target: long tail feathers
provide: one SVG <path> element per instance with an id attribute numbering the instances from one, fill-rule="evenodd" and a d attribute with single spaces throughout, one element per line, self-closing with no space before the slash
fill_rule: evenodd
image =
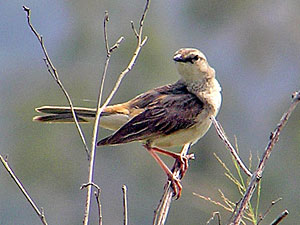
<path id="1" fill-rule="evenodd" d="M 48 123 L 73 123 L 74 121 L 72 113 L 70 107 L 58 106 L 43 106 L 35 109 L 37 112 L 42 114 L 33 118 L 33 121 Z M 100 122 L 100 126 L 112 130 L 117 130 L 131 118 L 128 114 L 128 110 L 123 109 L 118 105 L 114 106 L 109 106 L 105 108 L 101 115 L 102 117 Z M 77 116 L 78 122 L 85 123 L 94 121 L 95 116 L 96 112 L 96 109 L 90 108 L 78 107 L 74 107 Z"/>
<path id="2" fill-rule="evenodd" d="M 33 117 L 33 121 L 43 122 L 52 123 L 56 122 L 63 123 L 74 122 L 73 116 L 70 107 L 52 106 L 44 106 L 40 107 L 35 109 L 35 110 L 40 113 L 44 113 L 44 115 L 38 116 Z M 75 107 L 74 108 L 79 122 L 90 122 L 95 116 L 96 110 L 91 108 Z"/>

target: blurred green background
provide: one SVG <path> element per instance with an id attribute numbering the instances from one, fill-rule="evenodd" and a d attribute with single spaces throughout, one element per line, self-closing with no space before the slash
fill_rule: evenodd
<path id="1" fill-rule="evenodd" d="M 35 108 L 42 105 L 67 105 L 66 100 L 57 86 L 46 70 L 40 46 L 28 27 L 22 5 L 26 4 L 32 11 L 32 23 L 43 36 L 50 56 L 75 104 L 82 106 L 95 106 L 105 55 L 103 36 L 103 19 L 105 10 L 109 11 L 110 19 L 108 27 L 110 44 L 114 43 L 121 35 L 126 39 L 112 57 L 105 88 L 107 95 L 121 70 L 126 66 L 135 48 L 135 38 L 129 25 L 132 19 L 137 25 L 146 1 L 139 0 L 61 1 L 3 1 L 0 10 L 0 151 L 2 155 L 9 155 L 9 163 L 38 205 L 44 208 L 49 224 L 81 224 L 83 218 L 85 191 L 78 190 L 81 184 L 87 182 L 88 164 L 85 153 L 74 125 L 42 124 L 32 122 Z M 255 164 L 265 147 L 271 131 L 275 128 L 283 112 L 288 108 L 292 93 L 300 88 L 300 1 L 259 1 L 175 0 L 153 1 L 145 23 L 144 32 L 149 38 L 133 70 L 127 75 L 112 103 L 125 101 L 151 88 L 176 81 L 179 77 L 172 61 L 173 52 L 182 47 L 197 47 L 205 53 L 211 66 L 215 68 L 217 76 L 223 88 L 223 104 L 218 118 L 231 140 L 237 136 L 241 156 L 247 163 L 251 150 Z M 101 198 L 104 224 L 122 224 L 122 199 L 121 188 L 124 183 L 128 186 L 129 216 L 131 225 L 151 224 L 154 210 L 161 196 L 166 178 L 162 171 L 140 144 L 135 143 L 122 146 L 98 149 L 95 170 L 95 181 L 102 189 Z M 213 155 L 215 151 L 232 169 L 231 156 L 211 128 L 207 135 L 190 150 L 197 155 L 183 181 L 183 194 L 180 200 L 173 202 L 167 224 L 205 224 L 214 211 L 220 211 L 223 224 L 230 217 L 229 213 L 194 196 L 193 191 L 220 201 L 219 188 L 233 201 L 237 202 L 240 197 L 236 188 L 224 175 L 224 171 Z M 300 219 L 299 209 L 300 161 L 300 111 L 298 107 L 292 116 L 267 164 L 262 184 L 262 195 L 260 211 L 264 212 L 271 202 L 279 197 L 284 198 L 272 210 L 262 224 L 268 224 L 286 208 L 291 213 L 281 224 L 298 224 Z M 0 224 L 40 224 L 39 219 L 4 169 L 0 165 Z M 91 224 L 97 224 L 96 204 L 93 200 L 91 219 Z M 87 140 L 91 141 L 92 125 L 83 125 Z M 109 131 L 101 130 L 100 137 L 107 135 Z"/>

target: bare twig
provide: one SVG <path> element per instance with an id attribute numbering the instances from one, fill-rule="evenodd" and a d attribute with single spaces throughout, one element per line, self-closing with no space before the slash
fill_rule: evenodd
<path id="1" fill-rule="evenodd" d="M 0 160 L 2 163 L 4 167 L 7 171 L 11 177 L 18 187 L 32 207 L 36 213 L 39 217 L 41 221 L 44 225 L 46 225 L 48 224 L 45 217 L 43 209 L 39 210 L 39 209 L 31 197 L 28 193 L 23 185 L 17 177 L 13 171 L 10 167 L 6 159 L 3 158 L 1 154 L 0 156 Z"/>
<path id="2" fill-rule="evenodd" d="M 256 186 L 261 179 L 267 161 L 270 156 L 271 153 L 274 146 L 277 142 L 279 138 L 280 133 L 286 124 L 290 116 L 296 107 L 300 100 L 300 92 L 295 92 L 292 97 L 292 101 L 290 106 L 287 112 L 283 114 L 283 115 L 280 121 L 275 130 L 271 134 L 270 139 L 266 147 L 262 157 L 255 172 L 253 174 L 250 181 L 246 191 L 241 201 L 236 214 L 231 224 L 237 225 L 240 224 L 244 211 L 246 208 L 249 201 L 250 201 L 254 191 L 255 191 Z"/>
<path id="3" fill-rule="evenodd" d="M 233 211 L 229 219 L 228 218 L 228 222 L 229 224 L 235 214 L 238 208 L 239 202 L 240 204 L 241 198 L 239 201 L 235 203 L 235 206 Z"/>
<path id="4" fill-rule="evenodd" d="M 225 202 L 227 206 L 226 206 L 220 202 L 214 200 L 209 197 L 204 196 L 196 193 L 193 193 L 193 195 L 198 197 L 215 205 L 221 207 L 226 210 L 230 212 L 233 212 L 233 207 L 230 205 L 229 205 L 227 201 L 223 201 Z"/>
<path id="5" fill-rule="evenodd" d="M 230 151 L 232 155 L 241 168 L 245 173 L 247 175 L 251 177 L 252 175 L 252 174 L 245 164 L 244 164 L 242 160 L 239 156 L 237 152 L 230 142 L 226 136 L 226 135 L 222 127 L 218 121 L 213 116 L 210 118 L 214 125 L 218 135 L 224 143 L 226 146 Z"/>
<path id="6" fill-rule="evenodd" d="M 81 190 L 90 186 L 92 186 L 96 188 L 98 190 L 100 190 L 100 187 L 96 184 L 92 182 L 90 183 L 82 184 L 80 188 Z"/>
<path id="7" fill-rule="evenodd" d="M 128 213 L 127 198 L 127 186 L 125 185 L 122 186 L 123 200 L 123 210 L 124 220 L 123 224 L 126 225 L 128 224 Z"/>
<path id="8" fill-rule="evenodd" d="M 125 76 L 133 67 L 141 50 L 147 39 L 146 36 L 143 40 L 143 25 L 145 18 L 147 12 L 149 8 L 150 0 L 147 1 L 140 23 L 139 32 L 139 36 L 137 42 L 137 46 L 129 63 L 125 70 L 121 72 L 115 85 L 108 97 L 102 106 L 100 108 L 102 95 L 104 85 L 104 81 L 106 76 L 111 54 L 119 45 L 123 38 L 121 37 L 110 49 L 108 44 L 107 31 L 106 26 L 109 19 L 107 11 L 105 14 L 104 23 L 104 37 L 107 55 L 105 64 L 102 76 L 102 80 L 99 92 L 97 104 L 97 108 L 94 126 L 93 132 L 92 145 L 90 156 L 89 172 L 88 179 L 88 183 L 92 183 L 93 181 L 94 167 L 96 144 L 98 132 L 98 126 L 100 122 L 100 116 L 104 109 L 109 103 L 118 89 L 122 81 Z M 88 186 L 87 191 L 85 209 L 83 223 L 84 225 L 88 224 L 91 201 L 92 186 Z"/>
<path id="9" fill-rule="evenodd" d="M 101 189 L 96 189 L 98 190 L 94 192 L 95 195 L 98 208 L 98 209 L 99 225 L 102 225 L 102 215 L 101 204 L 100 197 Z"/>
<path id="10" fill-rule="evenodd" d="M 258 225 L 263 221 L 266 216 L 270 211 L 275 204 L 282 200 L 282 198 L 278 198 L 277 200 L 272 201 L 268 208 L 267 209 L 262 216 L 260 216 L 259 220 L 258 220 L 256 225 Z"/>
<path id="11" fill-rule="evenodd" d="M 138 34 L 133 21 L 131 21 L 131 26 L 135 36 L 138 38 L 139 35 Z"/>
<path id="12" fill-rule="evenodd" d="M 165 190 L 155 211 L 153 221 L 153 225 L 161 225 L 165 224 L 171 204 L 174 191 L 172 188 L 171 181 L 167 181 L 169 182 L 165 185 Z M 174 176 L 180 180 L 182 177 L 180 166 L 177 162 L 175 162 L 172 169 Z M 186 144 L 182 149 L 181 154 L 182 156 L 186 156 L 188 153 L 190 146 L 190 144 Z"/>
<path id="13" fill-rule="evenodd" d="M 284 210 L 270 225 L 276 225 L 280 223 L 289 213 L 288 210 Z"/>
<path id="14" fill-rule="evenodd" d="M 80 188 L 81 190 L 90 186 L 92 186 L 97 189 L 96 190 L 94 193 L 96 200 L 98 209 L 99 225 L 102 225 L 102 216 L 101 203 L 100 198 L 101 188 L 96 184 L 92 182 L 93 183 L 90 183 L 82 184 Z"/>
<path id="15" fill-rule="evenodd" d="M 93 130 L 92 142 L 92 146 L 90 154 L 89 167 L 88 184 L 93 184 L 93 176 L 95 159 L 96 147 L 97 137 L 98 133 L 98 129 L 100 121 L 100 117 L 103 110 L 100 109 L 101 102 L 104 86 L 104 82 L 106 77 L 108 66 L 109 64 L 112 51 L 110 51 L 108 42 L 107 33 L 107 23 L 109 20 L 108 13 L 106 10 L 104 18 L 104 38 L 106 50 L 107 57 L 105 63 L 100 86 L 99 91 L 97 103 L 97 108 L 94 125 Z M 92 191 L 92 185 L 87 185 L 87 191 L 85 208 L 84 215 L 83 224 L 88 224 L 90 208 Z"/>
<path id="16" fill-rule="evenodd" d="M 213 213 L 212 217 L 208 220 L 206 224 L 208 224 L 206 225 L 210 224 L 211 221 L 214 220 L 215 216 L 217 218 L 218 224 L 219 225 L 221 225 L 221 217 L 219 212 L 213 212 Z"/>
<path id="17" fill-rule="evenodd" d="M 131 71 L 134 66 L 138 56 L 142 48 L 146 42 L 147 41 L 147 37 L 144 37 L 143 39 L 143 25 L 146 14 L 149 8 L 150 2 L 150 0 L 147 0 L 146 6 L 145 7 L 144 12 L 141 19 L 140 24 L 137 42 L 137 46 L 129 63 L 125 69 L 121 72 L 110 94 L 104 103 L 99 110 L 102 112 L 103 110 L 109 103 L 120 86 L 121 83 L 126 74 L 130 71 Z"/>
<path id="18" fill-rule="evenodd" d="M 27 22 L 31 30 L 37 38 L 40 44 L 45 57 L 44 60 L 46 66 L 48 71 L 53 78 L 55 80 L 59 87 L 61 89 L 67 100 L 71 110 L 76 126 L 76 127 L 86 151 L 87 156 L 89 159 L 89 150 L 87 146 L 85 138 L 80 125 L 79 124 L 73 104 L 70 96 L 64 87 L 59 77 L 57 70 L 54 66 L 49 56 L 45 46 L 44 43 L 43 37 L 39 34 L 33 26 L 31 22 L 31 11 L 29 7 L 23 6 L 24 11 L 27 13 Z"/>

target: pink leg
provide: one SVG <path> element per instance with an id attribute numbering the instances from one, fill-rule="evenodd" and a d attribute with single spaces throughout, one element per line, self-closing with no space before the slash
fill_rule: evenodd
<path id="1" fill-rule="evenodd" d="M 183 156 L 180 154 L 165 150 L 160 148 L 155 147 L 147 147 L 145 144 L 144 147 L 146 147 L 149 151 L 149 148 L 151 148 L 152 151 L 158 152 L 167 156 L 169 156 L 177 160 L 180 164 L 180 168 L 182 172 L 182 177 L 184 176 L 188 168 L 188 161 L 191 159 L 195 159 L 194 154 L 190 154 L 185 156 Z"/>
<path id="2" fill-rule="evenodd" d="M 167 175 L 169 179 L 172 183 L 172 187 L 174 191 L 174 196 L 178 195 L 177 196 L 176 199 L 179 199 L 181 195 L 182 187 L 179 180 L 175 177 L 168 167 L 161 159 L 152 148 L 146 145 L 143 146 L 148 150 L 148 151 L 150 154 L 156 161 Z M 178 192 L 177 190 L 178 188 Z"/>

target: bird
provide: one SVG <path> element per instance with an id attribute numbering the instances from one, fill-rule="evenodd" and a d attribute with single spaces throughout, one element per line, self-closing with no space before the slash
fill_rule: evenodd
<path id="1" fill-rule="evenodd" d="M 174 53 L 173 58 L 181 79 L 174 83 L 158 87 L 141 94 L 126 102 L 118 104 L 107 106 L 101 115 L 100 126 L 115 132 L 97 142 L 97 146 L 114 145 L 118 145 L 133 142 L 141 142 L 167 175 L 172 184 L 174 196 L 180 197 L 182 188 L 179 180 L 173 174 L 157 153 L 163 154 L 176 159 L 181 165 L 182 173 L 187 169 L 187 162 L 192 156 L 190 155 L 183 157 L 178 153 L 166 150 L 166 148 L 188 144 L 192 145 L 205 135 L 209 129 L 212 123 L 210 116 L 216 117 L 220 109 L 222 100 L 221 87 L 215 76 L 215 71 L 209 64 L 205 55 L 199 50 L 195 48 L 182 48 Z M 70 107 L 60 106 L 44 106 L 36 108 L 36 112 L 44 114 L 33 118 L 34 121 L 53 123 L 60 122 L 64 123 L 69 122 L 74 122 Z M 74 107 L 79 122 L 91 122 L 95 117 L 96 109 L 92 108 Z"/>

